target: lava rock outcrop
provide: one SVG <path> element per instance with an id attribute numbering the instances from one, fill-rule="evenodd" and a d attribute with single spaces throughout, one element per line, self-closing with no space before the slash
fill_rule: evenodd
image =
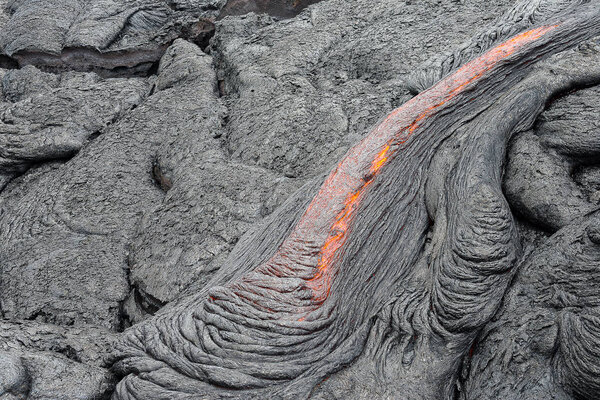
<path id="1" fill-rule="evenodd" d="M 0 187 L 0 399 L 197 399 L 201 398 L 422 399 L 596 399 L 600 394 L 597 379 L 600 366 L 597 279 L 600 263 L 598 215 L 600 196 L 599 84 L 600 80 L 600 5 L 597 0 L 440 1 L 241 1 L 203 0 L 59 1 L 50 8 L 39 0 L 2 2 L 0 23 Z"/>

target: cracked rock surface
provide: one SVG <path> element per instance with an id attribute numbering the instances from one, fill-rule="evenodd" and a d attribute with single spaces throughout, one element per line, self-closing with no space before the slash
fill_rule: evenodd
<path id="1" fill-rule="evenodd" d="M 597 0 L 429 0 L 425 1 L 309 0 L 58 0 L 0 0 L 0 399 L 298 399 L 597 399 L 600 395 L 600 321 L 597 277 L 600 267 L 598 210 L 600 206 L 600 5 Z M 462 85 L 460 81 L 490 49 L 504 48 L 507 39 L 516 46 Z M 411 132 L 386 147 L 367 138 L 395 130 Z M 312 207 L 336 171 L 350 176 Z M 337 189 L 354 186 L 353 178 L 366 184 L 336 203 Z M 320 213 L 313 226 L 303 222 L 315 207 Z M 528 31 L 521 44 L 510 38 Z"/>
<path id="2" fill-rule="evenodd" d="M 0 35 L 0 48 L 5 55 L 13 58 L 21 65 L 33 64 L 59 69 L 105 69 L 126 68 L 145 71 L 162 56 L 167 46 L 201 18 L 213 18 L 225 2 L 221 0 L 178 1 L 145 0 L 108 1 L 84 0 L 61 0 L 53 3 L 51 8 L 43 0 L 14 0 L 5 5 L 5 13 L 9 16 Z"/>
<path id="3" fill-rule="evenodd" d="M 125 79 L 119 78 L 103 79 L 92 73 L 66 73 L 58 76 L 40 71 L 32 66 L 27 66 L 22 69 L 3 71 L 2 92 L 4 100 L 1 104 L 2 154 L 0 159 L 2 170 L 0 177 L 2 186 L 6 185 L 10 179 L 22 174 L 33 164 L 47 161 L 70 158 L 80 150 L 87 141 L 100 134 L 104 129 L 141 103 L 148 95 L 150 88 L 149 82 L 142 78 Z"/>

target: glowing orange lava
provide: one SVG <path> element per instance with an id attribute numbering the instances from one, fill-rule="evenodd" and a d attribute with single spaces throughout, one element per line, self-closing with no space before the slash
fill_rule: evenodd
<path id="1" fill-rule="evenodd" d="M 313 291 L 314 301 L 321 302 L 328 298 L 335 270 L 333 266 L 335 259 L 347 238 L 348 230 L 362 196 L 377 174 L 393 155 L 392 145 L 402 143 L 420 126 L 419 122 L 425 119 L 446 102 L 482 76 L 500 61 L 506 58 L 525 45 L 538 39 L 558 25 L 532 29 L 516 36 L 490 50 L 480 57 L 464 65 L 454 73 L 393 112 L 367 137 L 354 147 L 327 180 L 324 185 L 335 185 L 339 171 L 345 169 L 346 160 L 358 161 L 356 155 L 369 152 L 369 148 L 381 148 L 381 142 L 385 143 L 382 150 L 371 161 L 368 175 L 363 178 L 359 184 L 346 190 L 344 205 L 331 226 L 330 233 L 322 246 L 316 274 L 306 282 Z M 323 193 L 337 192 L 341 195 L 340 191 L 322 188 L 311 204 L 321 204 L 319 198 Z M 310 216 L 308 210 L 303 219 Z M 298 225 L 305 225 L 303 220 Z"/>
<path id="2" fill-rule="evenodd" d="M 355 192 L 348 195 L 345 201 L 343 210 L 337 215 L 335 223 L 332 225 L 331 232 L 321 249 L 319 262 L 317 266 L 317 272 L 314 277 L 308 280 L 307 284 L 313 291 L 313 298 L 318 302 L 324 301 L 328 296 L 331 288 L 332 272 L 331 266 L 338 251 L 343 245 L 346 239 L 350 222 L 358 205 L 361 196 L 372 182 L 374 177 L 381 168 L 387 162 L 390 145 L 386 145 L 377 155 L 373 161 L 369 170 L 369 175 L 365 178 L 364 182 Z"/>
<path id="3" fill-rule="evenodd" d="M 268 276 L 281 277 L 294 276 L 303 278 L 312 292 L 312 303 L 317 305 L 328 299 L 341 251 L 348 237 L 360 203 L 384 166 L 391 161 L 401 145 L 440 107 L 475 82 L 496 65 L 524 46 L 535 41 L 556 27 L 556 25 L 536 28 L 520 34 L 488 51 L 481 56 L 469 62 L 431 88 L 418 95 L 388 115 L 385 120 L 360 142 L 352 147 L 327 178 L 292 231 L 274 255 L 265 263 L 257 267 L 256 271 Z M 306 315 L 298 320 L 303 321 Z"/>

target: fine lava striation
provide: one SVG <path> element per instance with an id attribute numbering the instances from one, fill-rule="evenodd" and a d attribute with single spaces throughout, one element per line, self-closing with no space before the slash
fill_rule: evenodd
<path id="1" fill-rule="evenodd" d="M 524 399 L 595 400 L 600 398 L 600 213 L 600 0 L 518 0 L 506 9 L 509 0 L 433 1 L 353 0 L 58 0 L 50 7 L 42 0 L 0 1 L 0 383 L 0 400 L 143 399 Z"/>
<path id="2" fill-rule="evenodd" d="M 546 21 L 498 43 L 391 113 L 344 156 L 311 197 L 315 184 L 306 186 L 260 227 L 249 232 L 205 289 L 161 310 L 157 316 L 126 331 L 117 354 L 115 370 L 127 375 L 117 386 L 114 399 L 174 398 L 305 398 L 311 396 L 328 398 L 328 389 L 352 379 L 352 368 L 372 362 L 374 373 L 394 382 L 385 388 L 387 396 L 413 398 L 451 398 L 463 357 L 467 355 L 478 332 L 497 311 L 521 253 L 516 224 L 501 189 L 502 167 L 508 142 L 513 134 L 530 129 L 549 99 L 574 88 L 599 82 L 598 53 L 568 50 L 600 34 L 600 10 L 596 1 L 569 6 Z M 362 395 L 376 387 L 375 379 L 361 382 Z M 381 311 L 392 309 L 387 327 Z M 426 233 L 433 222 L 430 242 Z M 360 391 L 342 397 L 362 396 Z"/>

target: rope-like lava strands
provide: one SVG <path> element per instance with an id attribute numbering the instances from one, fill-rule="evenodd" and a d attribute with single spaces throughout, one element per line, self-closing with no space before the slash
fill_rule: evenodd
<path id="1" fill-rule="evenodd" d="M 445 80 L 423 95 L 414 98 L 388 116 L 373 132 L 352 148 L 327 179 L 299 223 L 296 229 L 303 232 L 311 231 L 316 232 L 323 230 L 322 222 L 331 220 L 329 213 L 339 210 L 332 226 L 328 229 L 330 233 L 321 248 L 317 274 L 309 280 L 309 286 L 313 289 L 315 298 L 320 301 L 326 300 L 336 268 L 335 263 L 336 254 L 341 250 L 361 198 L 382 168 L 395 157 L 400 145 L 406 142 L 412 133 L 418 128 L 421 121 L 433 114 L 448 101 L 487 72 L 496 64 L 521 48 L 533 42 L 558 26 L 554 25 L 536 28 L 522 33 L 503 43 L 459 69 L 450 79 Z M 372 150 L 383 148 L 373 157 Z M 340 198 L 345 200 L 340 205 Z M 369 169 L 364 167 L 370 164 Z"/>
<path id="2" fill-rule="evenodd" d="M 522 31 L 527 30 L 557 15 L 563 14 L 587 2 L 589 0 L 517 0 L 492 26 L 485 29 L 466 42 L 460 45 L 454 51 L 440 54 L 429 60 L 406 79 L 408 88 L 416 94 L 430 87 L 438 81 L 464 64 L 496 45 L 508 39 L 512 36 Z"/>
<path id="3" fill-rule="evenodd" d="M 486 110 L 527 75 L 530 65 L 600 32 L 600 9 L 597 2 L 579 7 L 577 11 L 517 35 L 486 52 L 393 112 L 365 138 L 351 149 L 324 181 L 316 195 L 300 215 L 292 208 L 300 202 L 293 198 L 266 223 L 262 230 L 250 232 L 250 239 L 242 240 L 226 264 L 205 290 L 126 332 L 116 369 L 130 374 L 118 386 L 115 399 L 176 398 L 304 398 L 320 380 L 354 360 L 361 353 L 373 317 L 399 291 L 423 250 L 429 222 L 425 201 L 425 184 L 430 163 L 442 142 Z M 476 329 L 480 324 L 465 326 L 464 310 L 453 310 L 446 291 L 437 291 L 438 305 L 431 308 L 442 316 L 437 330 L 457 331 Z M 502 242 L 493 261 L 493 271 L 475 271 L 484 275 L 505 273 L 512 266 L 515 244 L 509 239 Z M 503 130 L 508 137 L 520 119 L 533 119 L 551 90 L 516 112 Z M 494 205 L 486 213 L 500 213 L 503 224 L 497 224 L 491 229 L 510 227 L 505 205 Z M 443 257 L 437 257 L 435 269 L 448 274 L 448 265 Z M 480 133 L 487 136 L 495 134 L 491 128 Z M 289 230 L 289 221 L 294 214 L 297 220 Z M 498 291 L 485 285 L 481 290 Z"/>

